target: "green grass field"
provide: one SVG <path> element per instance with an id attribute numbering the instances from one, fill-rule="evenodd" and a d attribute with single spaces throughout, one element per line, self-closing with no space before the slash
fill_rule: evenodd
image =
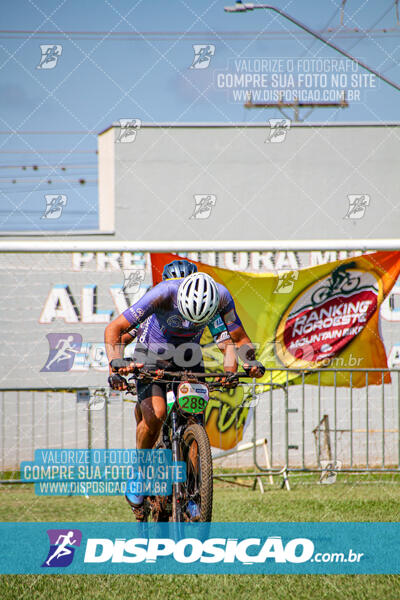
<path id="1" fill-rule="evenodd" d="M 211 575 L 174 576 L 96 575 L 33 575 L 2 576 L 0 584 L 0 600 L 29 599 L 108 600 L 189 599 L 230 599 L 249 598 L 256 600 L 269 598 L 286 599 L 348 599 L 356 600 L 373 599 L 398 600 L 400 596 L 400 576 L 380 575 L 298 575 Z M 291 492 L 266 486 L 266 494 L 216 481 L 213 521 L 398 521 L 400 517 L 400 478 L 390 476 L 378 478 L 360 475 L 356 477 L 341 475 L 336 484 L 329 486 L 316 485 L 317 477 L 297 478 L 291 477 L 292 488 Z M 0 486 L 0 521 L 124 521 L 132 518 L 123 498 L 63 498 L 35 497 L 32 486 Z"/>

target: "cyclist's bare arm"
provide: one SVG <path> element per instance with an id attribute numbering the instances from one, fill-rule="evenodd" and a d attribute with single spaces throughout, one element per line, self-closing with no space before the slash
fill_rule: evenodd
<path id="1" fill-rule="evenodd" d="M 120 315 L 106 326 L 104 339 L 106 351 L 109 363 L 114 359 L 119 358 L 123 358 L 125 347 L 133 340 L 132 336 L 128 333 L 131 328 L 132 330 L 132 324 L 122 315 Z M 130 373 L 132 369 L 124 368 L 126 369 L 119 369 L 119 373 L 122 375 Z M 113 372 L 110 366 L 110 374 Z"/>
<path id="2" fill-rule="evenodd" d="M 219 349 L 224 355 L 223 365 L 223 369 L 225 373 L 231 372 L 232 373 L 237 373 L 238 364 L 235 346 L 231 338 L 230 337 L 221 341 L 216 340 L 217 345 Z M 236 384 L 236 382 L 228 383 L 226 377 L 221 377 L 215 381 L 218 381 L 227 387 L 234 387 Z"/>
<path id="3" fill-rule="evenodd" d="M 235 345 L 230 337 L 229 338 L 221 341 L 216 340 L 217 345 L 219 349 L 224 355 L 224 359 L 223 363 L 225 372 L 236 372 L 238 367 L 238 363 L 236 354 Z"/>

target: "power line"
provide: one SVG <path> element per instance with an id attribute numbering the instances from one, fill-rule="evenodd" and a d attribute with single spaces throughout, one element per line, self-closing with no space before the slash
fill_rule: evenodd
<path id="1" fill-rule="evenodd" d="M 0 169 L 13 169 L 34 170 L 36 171 L 40 169 L 42 170 L 51 169 L 59 169 L 63 170 L 72 169 L 86 169 L 97 168 L 97 163 L 90 164 L 66 164 L 52 165 L 42 164 L 26 165 L 28 164 L 20 165 L 4 165 L 0 164 Z"/>
<path id="2" fill-rule="evenodd" d="M 394 3 L 391 3 L 390 5 L 372 26 L 371 29 L 372 31 L 376 26 L 388 13 L 394 6 Z M 353 45 L 349 46 L 351 47 L 347 49 L 348 52 L 354 48 L 361 40 L 362 39 L 359 39 L 355 41 Z"/>
<path id="3" fill-rule="evenodd" d="M 2 188 L 0 192 L 3 196 L 7 196 L 12 194 L 25 193 L 32 193 L 36 192 L 44 194 L 47 191 L 52 194 L 59 193 L 64 193 L 68 194 L 71 190 L 80 189 L 97 186 L 97 180 L 92 180 L 94 181 L 88 181 L 83 185 L 76 182 L 68 182 L 68 188 L 65 190 L 60 182 L 55 182 L 53 189 L 49 187 L 44 188 L 34 187 L 36 188 L 28 187 L 17 187 L 15 186 L 7 188 Z"/>
<path id="4" fill-rule="evenodd" d="M 98 154 L 98 150 L 39 150 L 33 149 L 35 150 L 28 150 L 25 149 L 21 150 L 0 150 L 0 154 L 64 154 L 68 155 L 75 154 Z"/>
<path id="5" fill-rule="evenodd" d="M 337 13 L 338 13 L 340 9 L 339 6 L 335 8 L 334 12 L 324 27 L 322 31 L 323 32 L 327 31 L 328 26 L 335 17 Z M 316 42 L 316 38 L 313 38 L 310 45 L 303 53 L 300 57 L 301 58 L 302 58 L 308 54 L 312 47 Z"/>
<path id="6" fill-rule="evenodd" d="M 49 131 L 38 130 L 34 131 L 24 130 L 1 130 L 0 135 L 9 135 L 13 134 L 24 135 L 80 135 L 85 134 L 98 135 L 99 131 L 85 130 L 79 130 L 59 131 L 55 130 Z"/>
<path id="7" fill-rule="evenodd" d="M 46 36 L 46 40 L 50 36 L 54 39 L 70 37 L 74 39 L 93 40 L 97 40 L 105 37 L 104 41 L 142 41 L 147 38 L 157 41 L 168 41 L 176 39 L 198 40 L 217 37 L 218 38 L 234 40 L 237 39 L 252 39 L 256 36 L 263 39 L 276 36 L 286 39 L 295 36 L 306 36 L 305 32 L 288 30 L 266 31 L 262 32 L 254 31 L 210 31 L 188 32 L 172 31 L 174 32 L 97 32 L 47 31 L 39 32 L 31 30 L 22 31 L 14 31 L 0 30 L 0 37 L 4 39 L 24 39 L 24 36 L 28 35 L 33 39 L 37 39 Z M 337 33 L 336 37 L 356 37 L 368 34 L 380 34 L 384 36 L 388 34 L 393 34 L 400 35 L 399 29 L 395 27 L 389 28 L 371 29 L 347 28 L 340 27 L 338 28 L 325 28 L 315 31 L 320 34 L 327 33 Z"/>
<path id="8" fill-rule="evenodd" d="M 81 178 L 77 179 L 73 178 L 69 178 L 55 175 L 56 176 L 47 176 L 49 177 L 48 181 L 44 181 L 38 184 L 40 185 L 57 183 L 59 179 L 63 182 L 74 182 L 79 183 L 83 185 L 88 182 L 97 182 L 97 179 L 89 180 L 85 178 Z M 0 177 L 0 181 L 11 184 L 15 185 L 19 183 L 34 183 L 39 181 L 40 177 L 32 178 L 27 177 L 22 179 L 20 178 Z M 41 175 L 42 179 L 46 177 L 45 175 Z"/>

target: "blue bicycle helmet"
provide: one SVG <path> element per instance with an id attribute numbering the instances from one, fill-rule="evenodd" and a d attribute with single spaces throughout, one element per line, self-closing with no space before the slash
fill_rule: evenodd
<path id="1" fill-rule="evenodd" d="M 163 270 L 162 277 L 163 280 L 168 279 L 179 278 L 183 278 L 189 275 L 198 271 L 197 266 L 194 264 L 186 260 L 175 260 L 165 265 Z"/>

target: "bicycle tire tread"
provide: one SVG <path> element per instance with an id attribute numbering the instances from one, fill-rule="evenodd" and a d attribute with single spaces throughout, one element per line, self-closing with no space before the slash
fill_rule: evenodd
<path id="1" fill-rule="evenodd" d="M 201 488 L 200 492 L 201 496 L 200 519 L 201 522 L 210 522 L 212 517 L 213 491 L 213 471 L 211 450 L 208 436 L 204 427 L 198 424 L 190 424 L 185 430 L 183 436 L 183 440 L 186 445 L 191 438 L 197 443 L 199 453 L 201 469 Z"/>

